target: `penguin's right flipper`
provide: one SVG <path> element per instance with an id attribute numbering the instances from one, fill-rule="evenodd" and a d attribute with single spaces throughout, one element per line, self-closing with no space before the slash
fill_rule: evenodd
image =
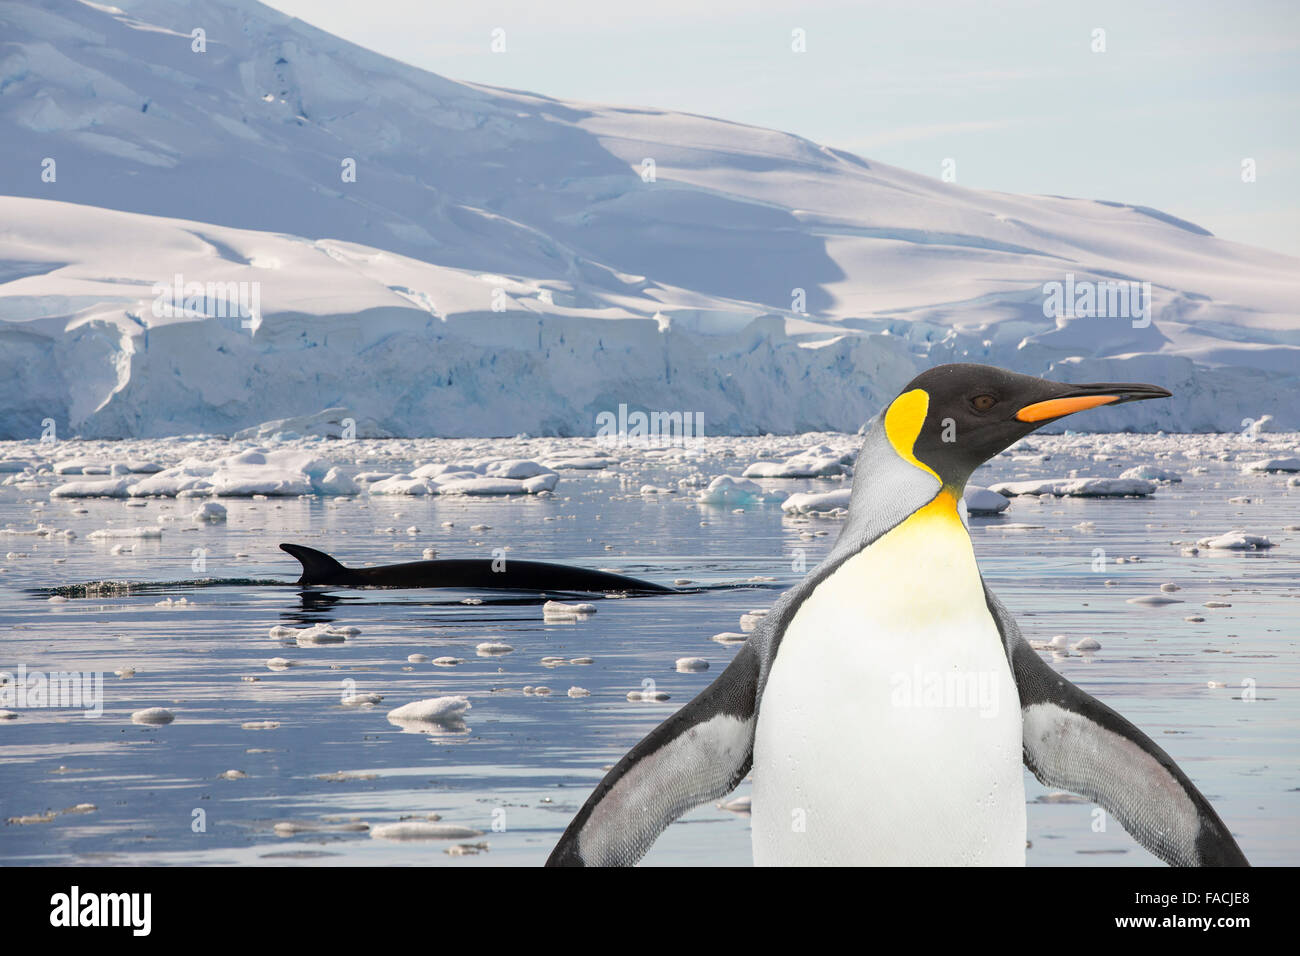
<path id="1" fill-rule="evenodd" d="M 705 690 L 654 730 L 610 770 L 574 818 L 547 860 L 547 866 L 629 866 L 635 864 L 670 823 L 692 808 L 732 791 L 751 769 L 760 656 L 749 642 L 744 644 L 729 666 Z"/>
<path id="2" fill-rule="evenodd" d="M 987 603 L 999 628 L 1018 691 L 1023 720 L 1023 757 L 1025 765 L 1042 783 L 1080 794 L 1102 806 L 1144 847 L 1171 866 L 1249 866 L 1248 861 L 1214 809 L 1165 751 L 1124 717 L 1071 683 L 1046 664 L 1025 640 L 1012 616 L 986 586 Z"/>

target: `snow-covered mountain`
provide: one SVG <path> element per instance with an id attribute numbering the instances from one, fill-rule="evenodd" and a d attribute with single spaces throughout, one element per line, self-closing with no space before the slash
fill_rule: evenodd
<path id="1" fill-rule="evenodd" d="M 115 6 L 72 1 L 0 5 L 0 437 L 35 437 L 48 417 L 66 434 L 119 436 L 231 430 L 340 406 L 397 434 L 594 433 L 597 414 L 620 406 L 702 412 L 707 432 L 855 428 L 920 367 L 968 359 L 1071 380 L 1151 380 L 1175 390 L 1175 400 L 1093 412 L 1078 425 L 1100 429 L 1237 430 L 1244 418 L 1272 414 L 1280 427 L 1300 428 L 1300 260 L 1216 239 L 1198 227 L 1140 205 L 976 191 L 870 162 L 787 134 L 685 114 L 593 105 L 451 81 L 364 50 L 249 0 L 144 0 Z M 1150 282 L 1151 318 L 1046 316 L 1047 283 Z M 242 294 L 246 312 L 220 316 L 222 301 L 191 302 L 200 314 L 167 313 L 176 278 Z"/>

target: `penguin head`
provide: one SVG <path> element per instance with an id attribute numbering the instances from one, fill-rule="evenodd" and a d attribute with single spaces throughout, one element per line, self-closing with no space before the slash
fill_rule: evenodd
<path id="1" fill-rule="evenodd" d="M 1010 372 L 996 367 L 973 364 L 946 364 L 925 371 L 912 380 L 883 413 L 883 424 L 889 442 L 902 459 L 938 478 L 946 488 L 962 489 L 973 470 L 1032 431 L 1067 415 L 1095 407 L 1147 399 L 1171 397 L 1171 392 L 1158 386 L 1129 383 L 1067 384 Z"/>

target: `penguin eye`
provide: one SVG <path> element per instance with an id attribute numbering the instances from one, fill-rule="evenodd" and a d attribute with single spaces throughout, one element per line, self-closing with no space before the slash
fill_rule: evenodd
<path id="1" fill-rule="evenodd" d="M 971 400 L 975 409 L 982 412 L 988 410 L 997 404 L 997 400 L 994 396 L 986 394 L 982 394 L 975 397 Z"/>

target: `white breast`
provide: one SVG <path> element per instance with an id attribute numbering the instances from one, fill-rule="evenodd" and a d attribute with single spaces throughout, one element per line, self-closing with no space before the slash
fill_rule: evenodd
<path id="1" fill-rule="evenodd" d="M 752 824 L 755 864 L 1024 865 L 1025 818 L 1019 701 L 997 630 L 987 607 L 969 538 L 944 495 L 836 569 L 803 603 L 784 634 L 761 701 L 755 741 Z"/>

